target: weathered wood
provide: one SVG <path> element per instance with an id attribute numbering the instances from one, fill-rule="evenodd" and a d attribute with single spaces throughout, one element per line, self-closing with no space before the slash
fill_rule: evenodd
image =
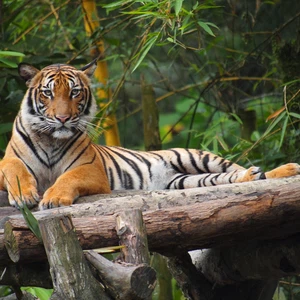
<path id="1" fill-rule="evenodd" d="M 49 217 L 43 218 L 38 221 L 44 244 L 50 267 L 50 272 L 52 279 L 55 292 L 54 298 L 67 299 L 82 300 L 95 299 L 110 299 L 104 292 L 101 286 L 93 276 L 86 262 L 81 248 L 77 239 L 72 221 L 69 216 L 59 215 L 55 217 Z"/>
<path id="2" fill-rule="evenodd" d="M 136 264 L 140 264 L 144 263 L 150 265 L 150 253 L 149 255 L 147 236 L 146 229 L 143 220 L 143 216 L 141 210 L 136 209 L 134 210 L 127 210 L 117 214 L 116 219 L 116 230 L 120 240 L 120 245 L 124 245 L 125 247 L 121 249 L 122 256 L 122 260 L 127 263 Z"/>
<path id="3" fill-rule="evenodd" d="M 97 272 L 101 280 L 107 288 L 109 292 L 114 299 L 130 300 L 135 299 L 146 299 L 151 296 L 155 286 L 156 280 L 156 275 L 153 269 L 145 264 L 141 264 L 137 266 L 129 265 L 128 264 L 124 265 L 118 263 L 114 263 L 110 261 L 93 251 L 87 251 L 85 255 L 87 259 L 97 270 Z"/>
<path id="4" fill-rule="evenodd" d="M 6 222 L 4 232 L 5 232 L 4 237 L 4 241 L 6 249 L 8 256 L 12 262 L 16 263 L 20 261 L 27 262 L 25 263 L 35 262 L 39 261 L 40 253 L 45 253 L 44 248 L 42 244 L 31 231 L 27 229 L 27 225 L 25 221 L 21 220 L 25 230 L 20 229 L 22 228 L 16 229 L 10 222 Z M 41 261 L 45 259 L 45 255 L 42 255 Z M 2 258 L 7 262 L 7 257 L 5 256 Z"/>
<path id="5" fill-rule="evenodd" d="M 198 198 L 202 195 L 202 189 L 182 190 L 176 192 L 177 197 L 173 196 L 165 199 L 169 199 L 169 207 L 171 204 L 175 207 L 163 208 L 153 211 L 144 211 L 143 216 L 148 235 L 149 250 L 165 254 L 175 254 L 179 252 L 212 247 L 228 246 L 251 240 L 260 240 L 285 237 L 299 232 L 300 224 L 300 182 L 298 176 L 297 180 L 284 180 L 279 182 L 289 182 L 273 187 L 272 191 L 247 193 L 241 194 L 241 187 L 230 194 L 226 188 L 226 193 L 218 192 L 226 198 L 216 198 L 216 194 L 208 195 L 212 200 L 202 201 Z M 116 218 L 112 215 L 90 217 L 74 218 L 73 221 L 81 243 L 84 249 L 90 249 L 118 244 L 118 238 L 114 228 Z M 21 236 L 28 228 L 24 222 L 14 216 L 9 222 L 12 226 L 14 231 L 20 231 Z M 66 208 L 76 216 L 81 205 Z M 25 239 L 20 239 L 16 242 L 23 247 L 30 247 L 28 238 L 23 246 Z M 190 205 L 182 206 L 175 206 L 179 201 L 181 196 Z M 127 202 L 124 202 L 124 198 L 118 198 L 123 207 L 127 207 Z M 50 210 L 54 213 L 66 210 L 64 208 Z M 46 214 L 34 213 L 37 218 Z M 98 204 L 98 210 L 103 205 L 101 200 Z M 30 252 L 28 257 L 23 256 L 24 260 L 30 259 Z M 110 211 L 105 205 L 103 211 Z M 145 206 L 152 201 L 144 202 Z M 160 195 L 156 191 L 153 195 Z M 87 203 L 82 206 L 88 208 Z M 252 191 L 249 185 L 245 185 Z M 217 190 L 222 188 L 216 186 Z"/>

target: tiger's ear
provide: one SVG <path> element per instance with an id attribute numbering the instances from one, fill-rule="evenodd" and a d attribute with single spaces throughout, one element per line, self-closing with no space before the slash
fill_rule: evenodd
<path id="1" fill-rule="evenodd" d="M 18 66 L 18 71 L 21 78 L 25 80 L 26 84 L 28 85 L 30 81 L 40 70 L 39 70 L 31 65 L 23 63 L 20 63 Z"/>
<path id="2" fill-rule="evenodd" d="M 98 58 L 95 59 L 91 62 L 80 69 L 82 71 L 90 78 L 91 78 L 94 73 L 95 69 L 96 71 L 97 66 L 97 62 Z"/>

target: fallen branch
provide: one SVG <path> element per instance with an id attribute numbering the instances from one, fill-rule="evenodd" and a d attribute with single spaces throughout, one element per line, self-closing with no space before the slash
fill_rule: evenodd
<path id="1" fill-rule="evenodd" d="M 106 259 L 100 255 L 93 251 L 87 251 L 85 255 L 87 259 L 97 270 L 97 272 L 101 280 L 107 288 L 112 295 L 114 299 L 122 299 L 126 300 L 137 299 L 146 299 L 151 296 L 155 286 L 156 278 L 156 274 L 154 270 L 150 267 L 144 264 L 136 266 L 130 265 L 124 265 L 112 262 Z"/>

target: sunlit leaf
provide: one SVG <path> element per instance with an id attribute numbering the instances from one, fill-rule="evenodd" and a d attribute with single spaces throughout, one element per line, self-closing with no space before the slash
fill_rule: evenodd
<path id="1" fill-rule="evenodd" d="M 26 55 L 24 54 L 19 52 L 11 51 L 0 51 L 0 56 L 12 56 L 23 57 Z"/>
<path id="2" fill-rule="evenodd" d="M 267 117 L 266 122 L 268 122 L 270 120 L 275 118 L 281 113 L 285 110 L 285 107 L 283 107 L 273 113 L 271 115 Z"/>

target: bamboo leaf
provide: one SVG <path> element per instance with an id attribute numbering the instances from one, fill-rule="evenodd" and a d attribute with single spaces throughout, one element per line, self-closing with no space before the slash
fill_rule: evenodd
<path id="1" fill-rule="evenodd" d="M 29 209 L 28 209 L 27 205 L 23 202 L 23 205 L 19 205 L 18 207 L 24 218 L 28 226 L 28 227 L 34 234 L 38 239 L 38 240 L 42 242 L 42 237 L 37 220 Z M 18 187 L 20 195 L 21 201 L 22 199 L 22 194 L 20 182 L 18 177 L 17 176 Z"/>
<path id="2" fill-rule="evenodd" d="M 288 120 L 289 119 L 287 115 L 284 121 L 281 133 L 280 141 L 279 146 L 279 148 L 281 148 L 284 138 L 287 126 Z"/>
<path id="3" fill-rule="evenodd" d="M 289 115 L 294 117 L 300 119 L 300 114 L 295 113 L 293 112 L 289 112 Z"/>
<path id="4" fill-rule="evenodd" d="M 19 52 L 11 51 L 0 51 L 0 56 L 12 56 L 23 57 L 26 55 L 24 54 Z"/>
<path id="5" fill-rule="evenodd" d="M 183 0 L 175 0 L 175 14 L 177 17 L 182 7 Z"/>
<path id="6" fill-rule="evenodd" d="M 155 43 L 159 35 L 158 32 L 156 35 L 152 37 L 146 42 L 145 46 L 140 53 L 139 60 L 138 58 L 137 62 L 134 67 L 132 71 L 133 72 L 134 72 L 143 60 L 152 47 Z"/>
<path id="7" fill-rule="evenodd" d="M 263 137 L 268 135 L 273 128 L 277 125 L 286 114 L 286 111 L 285 111 L 277 117 L 269 126 L 266 130 L 263 135 Z"/>
<path id="8" fill-rule="evenodd" d="M 211 23 L 206 22 L 198 21 L 199 26 L 210 35 L 214 37 L 215 37 L 215 35 L 211 29 L 211 27 L 210 29 Z M 209 23 L 210 25 L 210 26 L 208 25 Z"/>

